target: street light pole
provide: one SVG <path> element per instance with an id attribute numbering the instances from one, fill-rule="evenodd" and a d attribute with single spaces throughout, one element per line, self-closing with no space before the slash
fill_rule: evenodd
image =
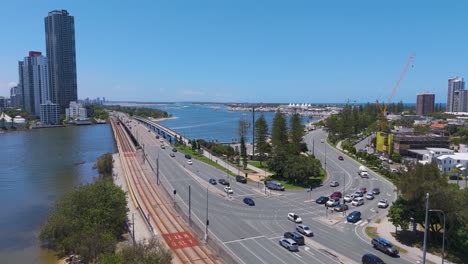
<path id="1" fill-rule="evenodd" d="M 442 249 L 442 264 L 444 264 L 444 253 L 445 241 L 446 225 L 446 216 L 444 211 L 439 209 L 431 209 L 428 211 L 433 212 L 439 212 L 443 214 L 443 227 L 444 231 L 443 232 Z"/>
<path id="2" fill-rule="evenodd" d="M 343 198 L 343 204 L 345 204 L 344 195 L 345 197 L 345 190 L 346 180 L 345 182 L 346 176 L 345 178 L 346 173 L 344 171 L 343 173 L 343 181 L 344 179 L 343 188 L 343 192 L 342 196 Z"/>
<path id="3" fill-rule="evenodd" d="M 188 188 L 189 192 L 189 203 L 188 201 L 189 205 L 188 203 L 189 207 L 189 226 L 191 223 L 191 186 L 190 184 Z"/>
<path id="4" fill-rule="evenodd" d="M 327 147 L 325 143 L 325 160 L 324 164 L 325 170 L 326 172 L 327 158 Z"/>
<path id="5" fill-rule="evenodd" d="M 206 220 L 205 235 L 205 241 L 207 241 L 208 235 L 208 227 L 209 223 L 208 214 L 208 188 L 206 188 L 207 193 L 206 194 Z"/>
<path id="6" fill-rule="evenodd" d="M 157 170 L 157 185 L 159 185 L 159 154 L 158 152 L 158 156 L 156 160 Z"/>
<path id="7" fill-rule="evenodd" d="M 427 241 L 428 223 L 429 204 L 429 193 L 426 193 L 426 204 L 425 221 L 425 228 L 423 246 L 423 264 L 427 263 L 426 262 Z"/>

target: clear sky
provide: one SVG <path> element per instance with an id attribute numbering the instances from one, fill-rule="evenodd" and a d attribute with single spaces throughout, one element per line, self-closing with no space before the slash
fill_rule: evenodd
<path id="1" fill-rule="evenodd" d="M 418 92 L 427 91 L 436 93 L 436 102 L 446 102 L 447 79 L 452 76 L 468 77 L 468 1 L 319 1 L 187 0 L 144 0 L 48 0 L 10 1 L 4 0 L 0 5 L 0 95 L 9 96 L 9 85 L 18 81 L 17 64 L 30 50 L 45 51 L 44 18 L 50 10 L 65 9 L 75 17 L 78 92 L 79 98 L 103 96 L 112 100 L 165 101 L 202 101 L 283 102 L 287 103 L 344 102 L 348 99 L 363 102 L 387 99 L 409 56 L 414 52 L 416 57 L 393 100 L 414 103 Z"/>

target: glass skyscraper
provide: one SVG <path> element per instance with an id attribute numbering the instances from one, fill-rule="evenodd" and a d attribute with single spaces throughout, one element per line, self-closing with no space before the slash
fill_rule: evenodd
<path id="1" fill-rule="evenodd" d="M 69 15 L 66 10 L 55 10 L 48 13 L 48 15 L 45 19 L 46 47 L 46 55 L 49 60 L 49 70 L 51 101 L 59 105 L 61 113 L 65 113 L 65 109 L 69 106 L 70 101 L 77 101 L 78 98 L 77 93 L 76 55 L 75 52 L 75 40 L 74 17 Z"/>

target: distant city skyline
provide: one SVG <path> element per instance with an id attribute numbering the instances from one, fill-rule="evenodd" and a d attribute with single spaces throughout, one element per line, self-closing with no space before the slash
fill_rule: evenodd
<path id="1" fill-rule="evenodd" d="M 416 56 L 392 102 L 416 103 L 416 95 L 422 91 L 434 92 L 437 103 L 447 103 L 447 79 L 455 76 L 466 77 L 468 67 L 467 35 L 459 33 L 465 31 L 468 19 L 464 11 L 468 9 L 468 3 L 424 3 L 397 1 L 386 3 L 367 1 L 348 3 L 315 3 L 311 1 L 254 3 L 250 1 L 201 1 L 193 2 L 171 1 L 165 2 L 143 1 L 137 5 L 133 3 L 117 3 L 108 1 L 88 2 L 48 0 L 28 3 L 28 8 L 14 1 L 4 2 L 3 9 L 7 11 L 0 18 L 0 23 L 11 26 L 0 27 L 0 33 L 7 41 L 0 42 L 0 96 L 9 96 L 11 87 L 18 83 L 18 62 L 28 51 L 35 50 L 46 53 L 43 18 L 52 10 L 66 10 L 75 17 L 76 53 L 78 98 L 106 97 L 112 101 L 142 101 L 165 102 L 179 101 L 293 103 L 344 103 L 348 100 L 362 102 L 386 101 L 408 57 L 414 52 Z M 452 36 L 457 35 L 456 41 L 445 41 Z M 112 13 L 108 7 L 112 2 Z"/>

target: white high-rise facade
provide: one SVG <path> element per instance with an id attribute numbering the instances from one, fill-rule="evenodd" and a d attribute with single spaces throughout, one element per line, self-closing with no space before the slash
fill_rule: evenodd
<path id="1" fill-rule="evenodd" d="M 468 106 L 464 105 L 464 100 L 463 100 L 465 85 L 464 79 L 460 77 L 453 77 L 448 80 L 448 85 L 447 106 L 446 111 L 449 112 L 463 112 L 466 108 L 467 110 Z"/>
<path id="2" fill-rule="evenodd" d="M 22 65 L 23 97 L 25 110 L 37 116 L 41 115 L 40 114 L 40 105 L 45 103 L 50 100 L 49 77 L 49 70 L 48 61 L 46 57 L 42 56 L 41 52 L 30 51 L 28 57 L 25 57 L 24 61 Z"/>

